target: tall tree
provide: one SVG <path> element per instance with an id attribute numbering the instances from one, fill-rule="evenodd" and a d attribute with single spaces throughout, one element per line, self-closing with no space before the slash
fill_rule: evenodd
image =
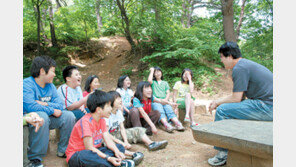
<path id="1" fill-rule="evenodd" d="M 244 15 L 244 11 L 246 0 L 243 0 L 241 8 L 240 16 L 238 24 L 236 28 L 236 40 L 238 40 L 240 32 L 240 29 L 243 21 Z"/>
<path id="2" fill-rule="evenodd" d="M 237 42 L 236 37 L 234 29 L 234 19 L 233 14 L 234 16 L 233 5 L 233 0 L 221 0 L 221 3 L 222 7 L 221 7 L 223 18 L 223 29 L 225 41 L 230 41 Z"/>
<path id="3" fill-rule="evenodd" d="M 98 31 L 100 34 L 101 31 L 102 25 L 103 27 L 102 22 L 102 18 L 100 14 L 101 0 L 96 0 L 95 3 L 95 8 L 97 20 Z"/>
<path id="4" fill-rule="evenodd" d="M 45 1 L 43 0 L 32 0 L 32 2 L 37 11 L 37 53 L 38 57 L 41 53 L 39 52 L 41 52 L 40 41 L 41 41 L 40 36 L 41 19 L 40 8 L 42 4 Z"/>
<path id="5" fill-rule="evenodd" d="M 54 19 L 53 12 L 52 4 L 52 0 L 48 0 L 49 6 L 49 21 L 50 25 L 51 39 L 52 45 L 53 47 L 57 47 L 58 46 L 55 33 Z"/>
<path id="6" fill-rule="evenodd" d="M 190 28 L 190 23 L 194 8 L 194 1 L 192 0 L 183 0 L 182 5 L 182 11 L 181 22 L 184 28 Z"/>
<path id="7" fill-rule="evenodd" d="M 128 41 L 131 45 L 132 49 L 132 53 L 135 49 L 135 44 L 131 36 L 130 29 L 129 19 L 126 13 L 126 10 L 124 4 L 125 4 L 125 0 L 116 0 L 117 4 L 117 5 L 119 8 L 121 13 L 122 23 L 124 29 L 125 35 Z"/>

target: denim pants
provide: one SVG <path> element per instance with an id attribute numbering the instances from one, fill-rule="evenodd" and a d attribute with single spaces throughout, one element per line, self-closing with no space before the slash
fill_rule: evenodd
<path id="1" fill-rule="evenodd" d="M 78 151 L 73 154 L 69 160 L 68 165 L 69 163 L 69 167 L 96 167 L 100 166 L 109 167 L 113 167 L 114 165 L 106 160 L 97 155 L 97 153 L 93 152 L 90 150 L 81 150 L 83 151 Z M 97 149 L 99 150 L 107 155 L 108 155 L 111 157 L 115 157 L 114 152 L 106 147 L 101 147 Z M 125 148 L 120 144 L 116 144 L 116 145 L 120 152 L 124 153 L 125 152 Z"/>
<path id="2" fill-rule="evenodd" d="M 48 146 L 49 138 L 49 130 L 54 129 L 60 129 L 60 139 L 58 145 L 57 151 L 63 153 L 65 153 L 68 143 L 69 138 L 73 127 L 75 123 L 75 117 L 73 113 L 65 110 L 63 110 L 61 116 L 57 118 L 53 116 L 49 116 L 44 112 L 36 112 L 40 117 L 44 119 L 44 124 L 40 128 L 36 134 L 35 130 L 35 126 L 29 125 L 29 146 L 30 148 L 28 152 L 28 157 L 30 160 L 34 159 L 38 159 L 42 161 L 42 157 L 46 156 Z"/>
<path id="3" fill-rule="evenodd" d="M 215 121 L 218 121 L 226 119 L 240 119 L 247 120 L 268 121 L 273 121 L 273 105 L 265 104 L 263 101 L 259 100 L 246 99 L 241 102 L 237 103 L 227 103 L 221 104 L 218 108 L 217 106 L 215 117 Z M 226 152 L 226 149 L 218 147 L 213 147 L 216 149 L 220 151 L 225 150 Z"/>
<path id="4" fill-rule="evenodd" d="M 160 119 L 158 120 L 161 120 L 163 118 L 167 118 L 168 121 L 175 117 L 176 117 L 176 116 L 172 108 L 169 104 L 163 105 L 160 103 L 152 103 L 152 110 L 156 110 L 159 111 L 160 115 Z"/>
<path id="5" fill-rule="evenodd" d="M 29 164 L 30 160 L 29 162 L 27 154 L 28 150 L 29 134 L 29 128 L 26 124 L 24 127 L 23 125 L 23 167 L 25 167 Z"/>
<path id="6" fill-rule="evenodd" d="M 80 109 L 76 109 L 69 112 L 73 112 L 74 116 L 75 114 L 76 122 L 85 115 Z M 90 113 L 89 109 L 87 108 L 85 108 L 88 114 L 89 113 Z M 67 111 L 69 111 L 68 109 Z"/>

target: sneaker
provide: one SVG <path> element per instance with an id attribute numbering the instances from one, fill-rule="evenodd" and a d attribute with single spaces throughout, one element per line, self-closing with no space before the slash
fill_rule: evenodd
<path id="1" fill-rule="evenodd" d="M 168 142 L 169 141 L 164 140 L 164 141 L 155 142 L 151 143 L 148 147 L 149 151 L 153 151 L 165 148 L 167 146 Z"/>
<path id="2" fill-rule="evenodd" d="M 180 125 L 176 125 L 176 130 L 179 131 L 184 131 L 185 129 L 182 124 L 178 124 Z"/>
<path id="3" fill-rule="evenodd" d="M 188 118 L 187 115 L 184 119 L 184 122 L 190 122 L 189 116 Z"/>
<path id="4" fill-rule="evenodd" d="M 30 163 L 31 167 L 43 167 L 43 165 L 39 159 L 32 159 L 34 160 L 30 160 Z"/>
<path id="5" fill-rule="evenodd" d="M 23 166 L 25 167 L 34 167 L 34 165 L 31 161 L 26 165 Z"/>
<path id="6" fill-rule="evenodd" d="M 57 152 L 57 156 L 61 158 L 66 158 L 66 154 L 65 153 Z"/>
<path id="7" fill-rule="evenodd" d="M 165 131 L 169 133 L 173 133 L 174 128 L 173 127 L 171 124 L 167 123 L 168 124 L 164 125 L 165 129 Z"/>
<path id="8" fill-rule="evenodd" d="M 132 160 L 134 161 L 136 166 L 139 164 L 140 164 L 144 157 L 144 154 L 140 152 L 135 152 L 132 156 Z"/>
<path id="9" fill-rule="evenodd" d="M 135 167 L 135 162 L 132 160 L 122 160 L 121 163 L 121 167 Z"/>
<path id="10" fill-rule="evenodd" d="M 219 151 L 213 158 L 209 158 L 208 161 L 209 164 L 213 166 L 220 166 L 226 164 L 227 159 L 227 155 L 228 151 Z"/>
<path id="11" fill-rule="evenodd" d="M 198 126 L 200 124 L 196 123 L 192 123 L 190 126 L 190 128 L 195 127 L 193 126 Z"/>

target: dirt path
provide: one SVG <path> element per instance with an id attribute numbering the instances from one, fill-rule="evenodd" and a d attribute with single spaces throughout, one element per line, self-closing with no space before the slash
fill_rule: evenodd
<path id="1" fill-rule="evenodd" d="M 149 152 L 143 144 L 139 144 L 133 145 L 131 151 L 138 151 L 143 152 L 145 156 L 143 161 L 138 167 L 157 167 L 166 166 L 171 167 L 184 166 L 193 167 L 191 166 L 202 167 L 209 167 L 207 160 L 210 157 L 214 156 L 217 152 L 212 146 L 196 142 L 193 138 L 192 133 L 190 128 L 187 128 L 185 132 L 179 132 L 175 131 L 172 135 L 162 130 L 159 130 L 159 134 L 150 138 L 156 141 L 159 140 L 168 140 L 169 143 L 166 149 L 161 150 L 154 152 Z M 85 59 L 80 61 L 87 66 L 80 68 L 81 73 L 83 78 L 82 83 L 84 83 L 87 76 L 94 74 L 98 75 L 104 91 L 115 90 L 118 78 L 121 74 L 121 69 L 126 69 L 131 67 L 137 72 L 137 63 L 125 62 L 125 53 L 130 50 L 130 46 L 124 37 L 114 37 L 112 38 L 99 38 L 105 44 L 105 48 L 103 51 L 105 56 L 104 60 L 94 63 L 93 60 Z M 215 99 L 226 95 L 231 92 L 232 84 L 229 72 L 223 69 L 216 68 L 215 70 L 223 74 L 222 78 L 222 82 L 216 82 L 215 85 L 219 91 L 214 96 L 210 97 L 209 94 L 204 94 L 200 91 L 195 90 L 193 95 L 197 98 L 196 103 L 201 104 L 208 105 L 211 99 Z M 43 162 L 45 166 L 52 167 L 66 167 L 67 165 L 66 160 L 56 156 L 57 146 L 57 142 L 55 136 L 55 131 L 51 129 L 50 136 L 50 144 L 48 153 Z M 195 113 L 194 118 L 199 124 L 205 124 L 213 121 L 213 116 L 206 114 L 202 115 Z M 132 84 L 132 89 L 135 90 L 136 83 L 140 82 L 140 78 L 136 75 L 131 76 Z"/>

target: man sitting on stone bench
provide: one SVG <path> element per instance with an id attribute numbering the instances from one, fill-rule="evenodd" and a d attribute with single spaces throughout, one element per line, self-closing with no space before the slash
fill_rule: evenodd
<path id="1" fill-rule="evenodd" d="M 225 119 L 241 119 L 250 120 L 273 121 L 273 76 L 272 72 L 265 67 L 259 64 L 247 59 L 242 58 L 242 56 L 239 47 L 236 43 L 232 42 L 227 42 L 221 46 L 218 52 L 221 56 L 221 61 L 224 65 L 226 69 L 232 69 L 233 91 L 232 95 L 227 97 L 212 101 L 209 107 L 210 114 L 216 108 L 215 121 L 219 121 Z M 223 148 L 217 147 L 213 147 L 218 150 L 219 150 L 218 154 L 213 157 L 208 159 L 208 163 L 213 166 L 217 166 L 222 165 L 226 163 L 228 150 Z"/>

